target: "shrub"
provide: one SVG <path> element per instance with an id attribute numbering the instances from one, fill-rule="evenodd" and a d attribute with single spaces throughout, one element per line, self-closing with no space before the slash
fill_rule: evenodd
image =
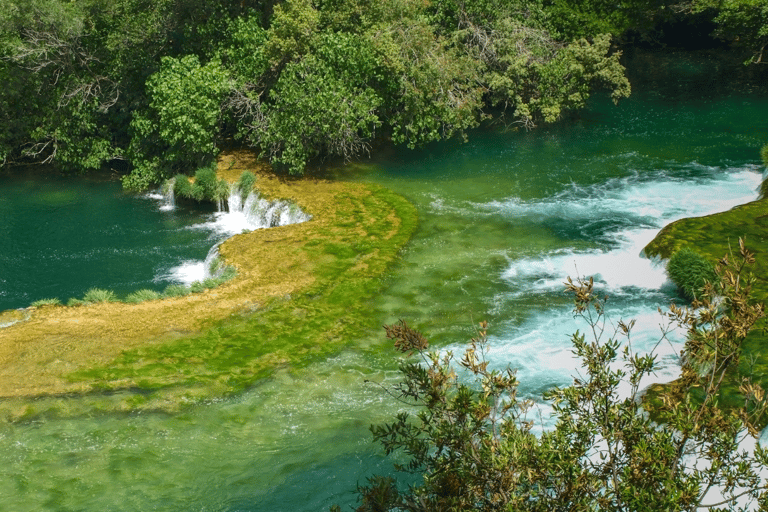
<path id="1" fill-rule="evenodd" d="M 190 181 L 189 177 L 183 174 L 176 175 L 173 179 L 174 194 L 178 197 L 184 198 L 200 202 L 200 201 L 221 202 L 228 198 L 230 191 L 230 185 L 225 179 L 218 179 L 215 166 L 209 166 L 197 170 L 195 174 L 194 182 Z"/>
<path id="2" fill-rule="evenodd" d="M 62 305 L 62 303 L 60 299 L 56 298 L 45 298 L 47 299 L 42 299 L 32 302 L 31 307 L 37 307 L 49 305 Z"/>
<path id="3" fill-rule="evenodd" d="M 518 379 L 512 367 L 493 368 L 486 357 L 490 346 L 484 322 L 462 356 L 448 351 L 430 352 L 427 338 L 404 322 L 384 328 L 398 351 L 410 355 L 400 363 L 402 382 L 384 387 L 388 395 L 398 400 L 400 411 L 387 423 L 370 427 L 375 439 L 381 443 L 387 455 L 397 453 L 395 469 L 408 473 L 409 486 L 390 477 L 371 477 L 367 486 L 358 486 L 359 511 L 464 512 L 577 510 L 614 512 L 672 510 L 693 511 L 721 506 L 715 510 L 765 509 L 768 487 L 760 473 L 768 462 L 768 452 L 759 446 L 752 454 L 738 445 L 741 437 L 760 438 L 759 421 L 766 410 L 764 390 L 747 378 L 741 382 L 745 400 L 735 410 L 723 409 L 720 401 L 726 376 L 737 370 L 746 333 L 764 316 L 764 307 L 750 299 L 754 279 L 742 270 L 755 258 L 740 243 L 741 259 L 723 266 L 722 276 L 704 292 L 704 306 L 695 310 L 671 305 L 668 318 L 688 331 L 688 338 L 681 353 L 681 376 L 661 393 L 665 409 L 662 423 L 650 418 L 643 400 L 643 378 L 661 368 L 657 356 L 633 353 L 631 340 L 632 322 L 614 324 L 605 317 L 605 298 L 595 293 L 593 279 L 568 280 L 566 287 L 574 296 L 575 314 L 587 324 L 586 334 L 572 335 L 573 352 L 582 362 L 571 386 L 550 388 L 542 398 L 551 410 L 552 427 L 537 435 L 534 429 L 543 411 L 535 412 L 532 400 L 518 395 Z M 663 326 L 659 342 L 666 340 L 666 330 Z"/>
<path id="4" fill-rule="evenodd" d="M 761 148 L 760 153 L 760 155 L 763 163 L 767 168 L 768 166 L 768 144 L 766 144 Z"/>
<path id="5" fill-rule="evenodd" d="M 230 186 L 226 180 L 218 179 L 215 166 L 206 167 L 198 169 L 195 174 L 195 180 L 194 187 L 199 189 L 200 196 L 205 200 L 216 202 L 226 200 L 230 192 Z"/>
<path id="6" fill-rule="evenodd" d="M 700 295 L 705 283 L 714 283 L 716 276 L 714 265 L 705 258 L 689 247 L 684 247 L 673 254 L 670 259 L 666 268 L 668 276 L 677 286 L 684 296 L 690 300 L 693 300 Z"/>
<path id="7" fill-rule="evenodd" d="M 138 303 L 142 302 L 156 299 L 161 298 L 161 294 L 153 290 L 147 289 L 141 289 L 130 294 L 125 298 L 125 302 L 130 303 Z"/>
<path id="8" fill-rule="evenodd" d="M 176 197 L 179 197 L 198 201 L 202 199 L 198 195 L 200 189 L 196 189 L 192 183 L 186 175 L 180 174 L 173 178 L 174 184 L 174 193 Z"/>

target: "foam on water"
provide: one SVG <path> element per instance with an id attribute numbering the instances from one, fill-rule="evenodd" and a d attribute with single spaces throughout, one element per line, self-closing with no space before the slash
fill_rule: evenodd
<path id="1" fill-rule="evenodd" d="M 665 284 L 666 276 L 662 265 L 641 256 L 642 249 L 655 237 L 661 227 L 680 218 L 705 215 L 726 210 L 754 199 L 762 177 L 756 168 L 748 167 L 734 170 L 713 170 L 696 179 L 674 177 L 661 172 L 651 180 L 636 175 L 586 187 L 573 185 L 555 196 L 536 201 L 522 201 L 514 197 L 502 202 L 492 202 L 481 206 L 488 210 L 494 210 L 513 221 L 517 219 L 556 227 L 565 225 L 585 238 L 596 240 L 600 247 L 588 249 L 564 247 L 542 254 L 513 260 L 503 277 L 521 288 L 520 293 L 545 292 L 561 288 L 566 276 L 591 276 L 616 294 L 627 288 L 658 290 Z"/>
<path id="2" fill-rule="evenodd" d="M 617 322 L 634 320 L 631 351 L 638 354 L 655 353 L 660 366 L 659 371 L 644 380 L 643 385 L 673 381 L 679 374 L 678 355 L 684 341 L 684 333 L 674 329 L 662 340 L 662 318 L 656 308 L 666 306 L 674 293 L 674 287 L 668 281 L 662 264 L 642 257 L 641 252 L 665 224 L 680 218 L 715 213 L 755 199 L 761 176 L 754 168 L 708 171 L 693 180 L 689 175 L 682 179 L 662 173 L 652 178 L 632 176 L 586 187 L 572 186 L 553 197 L 534 201 L 522 201 L 516 198 L 480 205 L 486 211 L 493 211 L 510 219 L 549 225 L 565 222 L 571 232 L 577 232 L 592 224 L 600 227 L 591 233 L 600 240 L 596 247 L 585 249 L 574 245 L 555 248 L 544 253 L 510 260 L 502 276 L 508 283 L 512 297 L 530 297 L 532 293 L 541 297 L 542 309 L 518 325 L 513 322 L 493 328 L 497 336 L 490 339 L 488 358 L 497 369 L 509 365 L 517 369 L 523 395 L 540 401 L 542 393 L 553 386 L 568 386 L 580 369 L 580 361 L 573 356 L 571 337 L 577 329 L 590 338 L 590 326 L 583 319 L 575 318 L 571 307 L 562 305 L 563 285 L 568 276 L 594 276 L 598 290 L 611 296 L 607 304 L 604 338 L 615 333 Z M 548 405 L 540 403 L 542 415 L 541 428 L 551 427 L 551 418 L 547 419 Z M 463 347 L 448 347 L 456 353 L 463 352 Z M 548 296 L 553 298 L 551 307 L 547 307 Z"/>

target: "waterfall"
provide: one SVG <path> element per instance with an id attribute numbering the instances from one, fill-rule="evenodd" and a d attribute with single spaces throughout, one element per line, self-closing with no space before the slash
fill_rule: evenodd
<path id="1" fill-rule="evenodd" d="M 234 234 L 257 229 L 269 228 L 303 222 L 310 220 L 311 216 L 302 211 L 299 207 L 290 201 L 280 200 L 268 200 L 264 198 L 256 191 L 252 192 L 243 200 L 239 191 L 233 185 L 227 203 L 227 211 L 221 211 L 216 214 L 217 229 L 230 234 Z"/>
<path id="2" fill-rule="evenodd" d="M 162 199 L 160 207 L 161 211 L 167 211 L 175 209 L 176 205 L 175 200 L 175 178 L 171 178 L 165 182 L 162 188 Z"/>
<path id="3" fill-rule="evenodd" d="M 203 266 L 204 274 L 202 279 L 214 278 L 219 277 L 224 271 L 226 267 L 219 257 L 219 247 L 222 242 L 219 242 L 210 249 L 204 261 Z"/>
<path id="4" fill-rule="evenodd" d="M 170 280 L 187 285 L 213 277 L 218 277 L 226 268 L 218 262 L 218 246 L 230 236 L 246 232 L 308 221 L 312 218 L 292 202 L 283 200 L 266 200 L 256 191 L 252 192 L 243 200 L 238 189 L 233 185 L 226 203 L 227 207 L 219 206 L 219 211 L 208 217 L 207 221 L 190 227 L 192 229 L 210 230 L 214 244 L 204 260 L 189 260 L 183 261 L 155 278 L 159 280 Z"/>

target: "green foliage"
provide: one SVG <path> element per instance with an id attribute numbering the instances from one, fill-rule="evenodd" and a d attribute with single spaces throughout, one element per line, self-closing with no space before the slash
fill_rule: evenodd
<path id="1" fill-rule="evenodd" d="M 755 259 L 741 244 L 737 263 L 724 266 L 717 282 L 708 288 L 697 311 L 672 306 L 668 318 L 688 330 L 688 338 L 681 356 L 681 377 L 664 394 L 664 424 L 651 421 L 642 402 L 642 379 L 660 367 L 655 355 L 638 355 L 631 351 L 632 322 L 612 325 L 605 316 L 605 299 L 595 293 L 592 280 L 568 280 L 567 288 L 575 297 L 575 314 L 587 322 L 589 337 L 576 331 L 572 338 L 574 353 L 582 364 L 572 386 L 548 390 L 543 398 L 551 407 L 555 427 L 538 435 L 532 431 L 537 417 L 532 400 L 518 398 L 518 380 L 511 368 L 493 369 L 487 360 L 488 340 L 484 322 L 460 360 L 451 353 L 429 353 L 427 338 L 403 322 L 385 328 L 399 352 L 418 355 L 400 363 L 403 381 L 387 391 L 396 398 L 415 407 L 398 414 L 390 423 L 370 428 L 388 455 L 397 453 L 396 469 L 420 474 L 423 479 L 403 491 L 390 478 L 374 478 L 359 490 L 361 504 L 357 511 L 391 511 L 599 510 L 603 511 L 676 510 L 694 511 L 715 501 L 707 492 L 719 486 L 728 510 L 744 510 L 736 501 L 740 496 L 766 503 L 768 489 L 757 474 L 768 461 L 768 452 L 759 446 L 752 454 L 740 450 L 737 443 L 744 430 L 758 438 L 757 421 L 766 409 L 764 391 L 747 380 L 743 385 L 747 402 L 737 410 L 723 410 L 717 405 L 725 375 L 738 366 L 743 340 L 765 309 L 750 299 L 751 281 L 744 267 Z"/>
<path id="2" fill-rule="evenodd" d="M 201 192 L 199 188 L 195 188 L 192 181 L 190 181 L 189 177 L 183 174 L 178 174 L 168 182 L 172 181 L 174 194 L 176 197 L 190 199 L 198 201 L 202 200 L 202 197 L 197 193 Z"/>
<path id="3" fill-rule="evenodd" d="M 125 297 L 124 302 L 129 303 L 139 303 L 143 302 L 157 299 L 162 298 L 161 294 L 153 290 L 147 289 L 141 289 L 133 292 Z"/>
<path id="4" fill-rule="evenodd" d="M 213 162 L 217 152 L 215 143 L 224 95 L 229 89 L 229 80 L 219 61 L 213 60 L 202 66 L 194 54 L 178 58 L 164 57 L 161 62 L 161 69 L 147 79 L 148 110 L 135 114 L 131 126 L 133 134 L 130 153 L 135 169 L 124 181 L 125 188 L 139 188 L 151 183 L 157 183 L 180 170 L 202 167 Z"/>
<path id="5" fill-rule="evenodd" d="M 176 0 L 77 0 L 8 0 L 0 16 L 0 77 L 5 87 L 0 92 L 0 163 L 26 160 L 56 164 L 61 169 L 78 172 L 97 168 L 114 159 L 129 160 L 132 170 L 122 181 L 127 189 L 147 189 L 176 174 L 187 173 L 214 162 L 220 139 L 239 138 L 254 146 L 278 166 L 300 174 L 312 158 L 334 156 L 350 159 L 369 152 L 371 140 L 379 135 L 410 147 L 459 136 L 501 109 L 505 121 L 529 127 L 559 120 L 566 111 L 582 108 L 592 91 L 606 88 L 615 100 L 628 96 L 630 88 L 611 42 L 627 34 L 650 34 L 662 22 L 710 13 L 722 38 L 750 49 L 752 62 L 761 62 L 768 39 L 768 6 L 761 0 L 671 2 L 667 0 L 627 0 L 619 5 L 605 0 L 439 0 L 388 0 L 372 3 L 359 0 L 289 0 L 284 2 Z"/>
<path id="6" fill-rule="evenodd" d="M 236 82 L 250 84 L 259 83 L 262 77 L 269 69 L 269 60 L 265 51 L 265 44 L 267 40 L 267 31 L 261 26 L 260 19 L 250 16 L 237 18 L 230 23 L 226 30 L 226 40 L 222 43 L 221 56 L 228 71 L 234 78 Z"/>
<path id="7" fill-rule="evenodd" d="M 172 284 L 167 286 L 163 293 L 163 297 L 180 297 L 188 295 L 192 291 L 187 287 L 182 285 L 176 284 Z"/>
<path id="8" fill-rule="evenodd" d="M 320 17 L 311 0 L 288 0 L 275 6 L 273 15 L 271 19 L 264 50 L 265 54 L 273 69 L 281 68 L 286 63 L 296 59 L 308 52 L 314 35 L 317 31 Z"/>
<path id="9" fill-rule="evenodd" d="M 716 278 L 716 274 L 714 265 L 694 250 L 689 247 L 683 247 L 672 255 L 669 260 L 666 268 L 668 276 L 677 286 L 684 296 L 690 300 L 694 300 L 701 296 L 704 287 L 706 283 L 714 283 Z"/>
<path id="10" fill-rule="evenodd" d="M 768 167 L 768 144 L 766 144 L 761 148 L 760 152 L 760 156 L 764 166 Z"/>
<path id="11" fill-rule="evenodd" d="M 49 298 L 45 299 L 42 299 L 32 302 L 31 307 L 38 307 L 50 305 L 55 306 L 62 305 L 61 299 L 56 298 Z"/>
<path id="12" fill-rule="evenodd" d="M 97 288 L 92 288 L 87 290 L 82 300 L 83 303 L 88 304 L 93 303 L 114 302 L 118 300 L 115 294 L 112 290 L 101 289 Z"/>
<path id="13" fill-rule="evenodd" d="M 230 192 L 230 184 L 224 179 L 220 179 L 217 177 L 215 164 L 198 169 L 195 174 L 193 182 L 185 174 L 179 174 L 173 178 L 173 188 L 175 196 L 196 201 L 206 201 L 218 203 L 227 199 Z"/>
<path id="14" fill-rule="evenodd" d="M 348 159 L 367 149 L 366 141 L 380 123 L 376 111 L 381 101 L 374 90 L 355 80 L 348 80 L 343 70 L 333 67 L 330 63 L 313 56 L 308 56 L 300 61 L 288 63 L 281 74 L 273 93 L 276 101 L 265 110 L 268 117 L 266 130 L 254 134 L 259 145 L 267 150 L 273 163 L 287 167 L 291 173 L 299 174 L 303 172 L 308 160 L 313 157 L 323 155 L 338 155 Z"/>
<path id="15" fill-rule="evenodd" d="M 243 171 L 240 176 L 236 185 L 236 189 L 239 191 L 242 201 L 245 201 L 247 197 L 253 190 L 256 180 L 256 176 L 252 172 L 248 171 Z"/>
<path id="16" fill-rule="evenodd" d="M 714 15 L 714 20 L 717 25 L 715 35 L 728 41 L 750 53 L 747 63 L 764 63 L 766 57 L 765 52 L 768 45 L 768 4 L 762 0 L 728 0 L 724 1 L 708 0 L 694 0 L 692 4 L 694 12 L 711 11 Z"/>

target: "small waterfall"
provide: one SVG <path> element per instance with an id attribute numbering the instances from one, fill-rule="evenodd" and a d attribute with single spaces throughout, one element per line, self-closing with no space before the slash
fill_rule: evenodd
<path id="1" fill-rule="evenodd" d="M 203 263 L 204 270 L 203 279 L 214 278 L 219 277 L 224 271 L 226 267 L 219 256 L 219 247 L 222 242 L 219 242 L 210 249 Z"/>
<path id="2" fill-rule="evenodd" d="M 175 187 L 175 178 L 171 178 L 165 182 L 162 188 L 162 201 L 160 207 L 161 211 L 168 211 L 172 210 L 176 208 L 175 195 L 174 189 Z"/>
<path id="3" fill-rule="evenodd" d="M 239 191 L 233 185 L 227 203 L 227 213 L 221 213 L 219 219 L 230 227 L 229 232 L 238 233 L 243 231 L 281 226 L 303 222 L 310 220 L 311 216 L 302 211 L 299 207 L 290 201 L 280 200 L 268 200 L 264 198 L 256 191 L 252 192 L 243 200 Z"/>
<path id="4" fill-rule="evenodd" d="M 204 229 L 212 231 L 211 237 L 215 243 L 208 253 L 204 261 L 196 260 L 184 261 L 160 275 L 157 279 L 167 279 L 187 285 L 210 278 L 219 277 L 227 268 L 219 261 L 218 247 L 228 237 L 245 232 L 303 222 L 310 220 L 311 216 L 302 211 L 299 207 L 290 201 L 278 200 L 271 201 L 263 198 L 257 191 L 252 192 L 243 200 L 238 189 L 233 186 L 226 202 L 227 208 L 222 204 L 209 221 L 193 226 L 192 229 Z"/>

